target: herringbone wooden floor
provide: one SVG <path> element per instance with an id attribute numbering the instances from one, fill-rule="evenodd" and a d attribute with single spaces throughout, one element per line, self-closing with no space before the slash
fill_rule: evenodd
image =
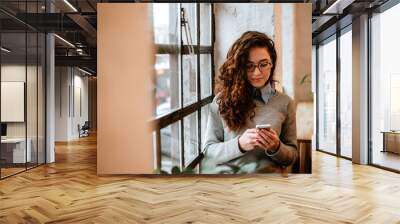
<path id="1" fill-rule="evenodd" d="M 352 165 L 350 161 L 340 159 L 321 153 L 313 152 L 313 175 L 291 175 L 287 178 L 277 175 L 267 175 L 232 177 L 168 177 L 158 178 L 123 176 L 101 177 L 96 176 L 96 140 L 94 136 L 80 141 L 57 145 L 57 163 L 40 167 L 7 179 L 0 181 L 0 223 L 179 223 L 386 223 L 400 223 L 400 175 L 368 166 Z"/>

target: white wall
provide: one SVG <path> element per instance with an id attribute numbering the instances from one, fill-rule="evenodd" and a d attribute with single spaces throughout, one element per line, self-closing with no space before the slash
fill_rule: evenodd
<path id="1" fill-rule="evenodd" d="M 30 77 L 30 75 L 36 75 L 36 67 L 31 66 L 25 67 L 25 65 L 1 65 L 1 81 L 4 82 L 11 81 L 26 82 L 25 77 L 26 79 L 26 70 L 28 75 L 29 84 L 35 86 L 36 84 L 36 80 L 33 84 L 33 78 Z M 7 122 L 7 137 L 25 137 L 25 122 Z M 29 109 L 27 116 L 28 122 L 36 121 L 36 114 L 30 113 L 36 110 L 36 103 L 32 105 L 28 105 Z M 32 98 L 36 98 L 36 88 L 27 88 L 28 93 L 27 94 L 28 100 L 27 98 L 27 103 L 34 101 Z M 33 128 L 31 131 L 29 128 L 34 126 L 30 124 L 28 126 L 28 136 L 29 138 L 29 133 L 33 133 Z M 6 110 L 8 108 L 1 108 L 2 110 Z M 35 125 L 34 130 L 37 130 Z"/>
<path id="2" fill-rule="evenodd" d="M 56 67 L 55 70 L 55 141 L 68 141 L 68 125 L 67 120 L 69 116 L 69 106 L 68 99 L 69 101 L 68 88 L 69 83 L 68 68 L 66 67 Z"/>
<path id="3" fill-rule="evenodd" d="M 294 96 L 294 53 L 294 12 L 295 8 L 294 8 L 293 4 L 285 4 L 285 6 L 281 8 L 281 14 L 280 21 L 275 21 L 282 26 L 282 35 L 278 38 L 280 38 L 282 47 L 280 56 L 281 64 L 286 66 L 282 66 L 282 86 L 284 87 L 285 93 L 293 98 Z"/>
<path id="4" fill-rule="evenodd" d="M 88 121 L 88 77 L 86 76 L 82 76 L 82 73 L 75 74 L 77 70 L 75 70 L 74 81 L 73 86 L 74 84 L 74 94 L 73 98 L 75 102 L 73 103 L 74 105 L 72 116 L 72 118 L 73 116 L 71 128 L 72 126 L 71 134 L 73 138 L 79 137 L 78 129 L 77 128 L 78 124 L 83 125 L 85 121 Z M 80 93 L 77 92 L 80 91 Z"/>
<path id="5" fill-rule="evenodd" d="M 250 4 L 234 3 L 219 3 L 214 5 L 215 15 L 215 63 L 216 75 L 219 71 L 218 70 L 223 63 L 226 57 L 226 55 L 231 45 L 245 32 L 250 30 L 255 31 L 263 32 L 273 38 L 274 32 L 274 21 L 273 4 L 257 3 Z"/>
<path id="6" fill-rule="evenodd" d="M 83 76 L 84 74 L 75 68 L 69 67 L 56 67 L 55 88 L 55 141 L 67 141 L 79 138 L 78 128 L 78 124 L 83 125 L 88 119 L 88 80 L 87 76 Z M 82 112 L 79 110 L 80 104 Z"/>

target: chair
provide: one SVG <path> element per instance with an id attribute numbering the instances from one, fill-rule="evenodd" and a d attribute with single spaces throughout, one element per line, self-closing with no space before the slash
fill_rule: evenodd
<path id="1" fill-rule="evenodd" d="M 85 121 L 84 125 L 82 126 L 81 127 L 78 123 L 78 126 L 79 138 L 83 137 L 87 137 L 89 134 L 90 124 L 89 126 L 89 121 Z"/>

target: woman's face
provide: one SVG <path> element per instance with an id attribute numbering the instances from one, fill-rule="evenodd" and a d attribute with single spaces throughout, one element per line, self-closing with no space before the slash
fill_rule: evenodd
<path id="1" fill-rule="evenodd" d="M 269 78 L 271 73 L 272 63 L 271 58 L 267 50 L 267 48 L 261 47 L 254 47 L 249 50 L 249 55 L 248 60 L 246 66 L 247 75 L 247 79 L 251 84 L 252 86 L 256 88 L 260 88 L 264 86 Z"/>

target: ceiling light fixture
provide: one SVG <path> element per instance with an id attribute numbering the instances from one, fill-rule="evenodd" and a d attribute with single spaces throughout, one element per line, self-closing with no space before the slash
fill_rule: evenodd
<path id="1" fill-rule="evenodd" d="M 74 12 L 78 12 L 78 10 L 69 2 L 67 1 L 69 0 L 64 0 L 64 4 L 65 2 Z"/>
<path id="2" fill-rule="evenodd" d="M 10 53 L 12 51 L 4 47 L 1 47 L 1 51 L 3 51 L 7 53 Z"/>
<path id="3" fill-rule="evenodd" d="M 329 14 L 342 14 L 344 9 L 354 2 L 356 0 L 337 0 L 332 4 L 328 7 L 328 8 L 324 10 L 322 14 L 326 15 Z"/>
<path id="4" fill-rule="evenodd" d="M 78 71 L 79 70 L 84 73 L 90 76 L 94 75 L 93 74 L 85 70 L 78 67 Z"/>
<path id="5" fill-rule="evenodd" d="M 83 49 L 79 48 L 77 48 L 76 51 L 78 55 L 83 55 L 84 54 Z"/>
<path id="6" fill-rule="evenodd" d="M 56 34 L 53 35 L 65 43 L 73 48 L 75 48 L 75 45 L 74 45 L 65 39 L 60 36 Z"/>

